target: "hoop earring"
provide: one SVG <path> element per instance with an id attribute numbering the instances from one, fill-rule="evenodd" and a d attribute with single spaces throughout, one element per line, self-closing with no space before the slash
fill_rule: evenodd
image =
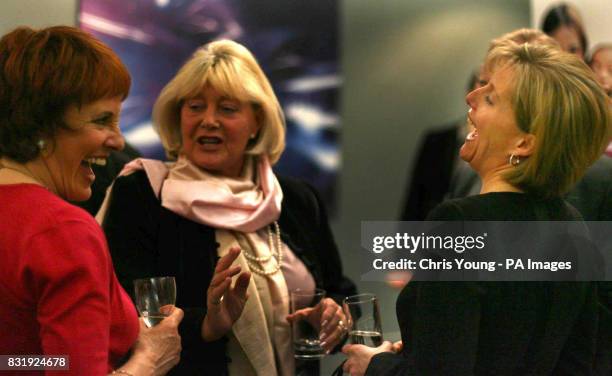
<path id="1" fill-rule="evenodd" d="M 513 154 L 512 153 L 509 159 L 509 164 L 513 166 L 518 166 L 521 162 L 521 160 L 519 156 L 516 156 Z"/>

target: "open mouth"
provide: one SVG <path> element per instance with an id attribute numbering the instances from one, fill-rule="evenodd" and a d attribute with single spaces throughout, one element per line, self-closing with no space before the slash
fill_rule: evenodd
<path id="1" fill-rule="evenodd" d="M 201 145 L 216 145 L 221 143 L 223 141 L 218 137 L 211 137 L 201 136 L 196 139 L 197 143 Z"/>
<path id="2" fill-rule="evenodd" d="M 467 116 L 467 123 L 470 127 L 474 128 L 475 127 L 473 122 L 469 116 Z"/>
<path id="3" fill-rule="evenodd" d="M 478 137 L 478 132 L 475 125 L 469 116 L 467 118 L 467 122 L 471 129 L 471 130 L 466 137 L 467 142 L 468 141 L 472 141 Z"/>

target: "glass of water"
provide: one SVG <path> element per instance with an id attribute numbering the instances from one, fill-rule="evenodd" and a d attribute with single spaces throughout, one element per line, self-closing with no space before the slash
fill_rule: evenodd
<path id="1" fill-rule="evenodd" d="M 298 359 L 312 359 L 321 358 L 326 355 L 323 347 L 321 346 L 319 338 L 320 333 L 320 319 L 322 312 L 322 307 L 321 302 L 325 297 L 326 292 L 322 289 L 317 289 L 313 292 L 308 292 L 299 289 L 290 292 L 290 314 L 303 313 L 297 319 L 292 322 L 292 333 L 294 348 L 294 356 Z"/>
<path id="2" fill-rule="evenodd" d="M 142 316 L 147 327 L 151 327 L 160 323 L 171 311 L 169 308 L 175 305 L 176 295 L 176 285 L 174 277 L 154 277 L 152 278 L 138 279 L 134 281 L 136 307 Z"/>
<path id="3" fill-rule="evenodd" d="M 353 344 L 360 344 L 372 347 L 377 347 L 381 345 L 383 341 L 381 319 L 378 300 L 375 294 L 366 293 L 347 297 L 343 300 L 343 308 L 347 321 L 347 325 L 349 332 L 349 341 Z"/>

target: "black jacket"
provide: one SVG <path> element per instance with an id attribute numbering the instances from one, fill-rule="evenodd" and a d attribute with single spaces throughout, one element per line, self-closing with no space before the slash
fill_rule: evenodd
<path id="1" fill-rule="evenodd" d="M 206 295 L 218 257 L 214 228 L 193 222 L 162 207 L 151 187 L 145 172 L 142 170 L 116 180 L 103 226 L 107 236 L 116 272 L 120 282 L 128 292 L 133 292 L 132 280 L 152 276 L 175 276 L 177 285 L 177 306 L 184 310 L 185 316 L 179 328 L 183 349 L 179 365 L 171 371 L 169 375 L 226 375 L 229 359 L 226 353 L 226 338 L 207 343 L 201 339 L 201 325 L 206 313 Z M 312 274 L 318 287 L 325 289 L 330 297 L 340 302 L 343 297 L 357 293 L 354 284 L 343 275 L 340 257 L 329 226 L 325 210 L 314 190 L 305 184 L 290 179 L 278 177 L 284 195 L 279 223 L 282 239 L 303 262 Z"/>
<path id="2" fill-rule="evenodd" d="M 400 354 L 383 353 L 373 357 L 366 374 L 374 376 L 419 375 L 597 375 L 595 368 L 600 365 L 610 364 L 609 352 L 597 355 L 599 331 L 603 325 L 610 325 L 603 316 L 597 294 L 597 284 L 592 282 L 413 282 L 407 285 L 398 297 L 396 308 L 404 346 Z M 428 221 L 520 221 L 551 220 L 565 221 L 580 220 L 578 212 L 560 199 L 540 200 L 525 194 L 507 192 L 478 195 L 462 199 L 446 201 L 431 212 Z"/>
<path id="3" fill-rule="evenodd" d="M 403 209 L 399 220 L 406 221 L 420 221 L 425 219 L 430 211 L 437 205 L 443 201 L 450 188 L 451 179 L 459 148 L 458 133 L 463 123 L 455 122 L 442 128 L 431 131 L 426 134 L 418 152 L 416 161 L 410 174 Z"/>

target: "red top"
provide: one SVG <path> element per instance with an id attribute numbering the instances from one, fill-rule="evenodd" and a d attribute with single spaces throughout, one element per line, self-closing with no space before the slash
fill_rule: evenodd
<path id="1" fill-rule="evenodd" d="M 139 329 L 137 313 L 129 297 L 118 283 L 103 232 L 93 218 L 83 210 L 67 203 L 42 187 L 30 184 L 0 185 L 0 355 L 27 354 L 68 355 L 70 359 L 70 371 L 47 371 L 44 375 L 106 375 L 127 352 L 136 340 Z M 15 375 L 43 374 L 39 371 L 28 373 L 21 371 Z"/>

